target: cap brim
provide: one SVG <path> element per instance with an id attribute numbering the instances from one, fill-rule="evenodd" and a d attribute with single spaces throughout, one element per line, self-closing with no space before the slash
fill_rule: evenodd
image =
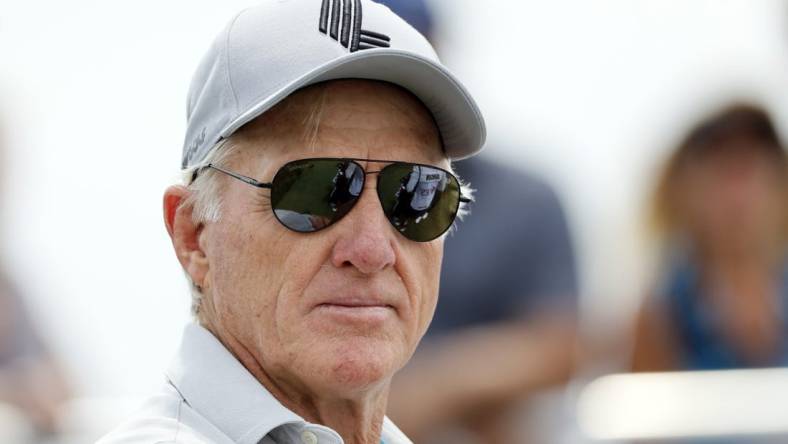
<path id="1" fill-rule="evenodd" d="M 407 89 L 420 99 L 433 115 L 444 143 L 444 148 L 448 158 L 457 160 L 469 157 L 481 151 L 486 138 L 485 123 L 476 103 L 460 82 L 444 68 L 434 61 L 405 51 L 390 49 L 375 49 L 354 52 L 316 68 L 283 87 L 278 91 L 256 103 L 227 125 L 221 132 L 222 139 L 228 137 L 244 125 L 259 116 L 297 90 L 306 86 L 328 80 L 353 78 L 386 81 Z"/>

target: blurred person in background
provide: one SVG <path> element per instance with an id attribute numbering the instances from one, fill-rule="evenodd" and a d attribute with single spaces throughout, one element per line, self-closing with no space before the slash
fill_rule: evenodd
<path id="1" fill-rule="evenodd" d="M 35 435 L 41 438 L 54 435 L 57 430 L 58 409 L 69 396 L 69 390 L 62 370 L 39 334 L 20 294 L 12 284 L 5 272 L 0 267 L 0 404 L 5 404 L 18 411 L 29 421 Z M 28 427 L 28 424 L 20 424 L 20 427 Z M 0 438 L 4 435 L 0 429 Z"/>
<path id="2" fill-rule="evenodd" d="M 446 242 L 438 305 L 431 326 L 411 363 L 395 377 L 389 405 L 392 418 L 418 443 L 462 442 L 497 443 L 539 442 L 543 439 L 523 435 L 523 417 L 530 394 L 563 385 L 572 374 L 575 348 L 577 283 L 575 264 L 566 218 L 556 195 L 548 185 L 534 177 L 485 159 L 482 155 L 462 162 L 455 167 L 475 191 L 477 202 L 471 208 L 472 214 Z M 433 21 L 427 4 L 420 0 L 384 0 L 385 4 L 428 37 L 433 37 Z M 436 433 L 443 428 L 447 434 Z"/>
<path id="3" fill-rule="evenodd" d="M 701 370 L 785 366 L 788 362 L 788 263 L 786 259 L 786 241 L 788 193 L 788 175 L 785 149 L 767 111 L 756 105 L 742 103 L 729 106 L 693 128 L 671 156 L 658 183 L 652 202 L 652 219 L 660 240 L 664 264 L 660 285 L 643 306 L 637 325 L 632 367 L 636 371 Z"/>
<path id="4" fill-rule="evenodd" d="M 57 414 L 62 403 L 67 399 L 69 392 L 62 371 L 38 334 L 20 296 L 12 287 L 4 276 L 0 276 L 0 401 L 19 409 L 30 422 L 37 434 L 43 436 L 53 435 L 57 430 Z"/>

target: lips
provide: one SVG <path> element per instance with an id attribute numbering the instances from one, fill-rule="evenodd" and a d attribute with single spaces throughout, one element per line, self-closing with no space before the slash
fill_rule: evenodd
<path id="1" fill-rule="evenodd" d="M 342 325 L 362 325 L 367 327 L 380 326 L 397 315 L 397 309 L 390 299 L 385 298 L 376 293 L 371 292 L 364 295 L 354 294 L 350 295 L 328 296 L 321 300 L 313 306 L 312 314 L 318 315 L 321 319 L 330 320 L 331 324 L 338 323 Z"/>
<path id="2" fill-rule="evenodd" d="M 366 316 L 378 317 L 382 319 L 389 319 L 392 315 L 399 316 L 401 311 L 407 307 L 408 297 L 401 280 L 394 277 L 381 275 L 363 278 L 356 275 L 339 275 L 332 273 L 325 273 L 317 276 L 304 294 L 305 309 L 316 314 L 332 314 L 342 317 L 357 317 L 362 318 Z"/>
<path id="3" fill-rule="evenodd" d="M 393 306 L 374 299 L 340 298 L 332 298 L 315 306 L 311 314 L 321 321 L 319 325 L 328 326 L 333 329 L 340 325 L 342 329 L 350 327 L 368 329 L 378 329 L 398 315 Z"/>
<path id="4" fill-rule="evenodd" d="M 381 300 L 376 299 L 358 298 L 333 298 L 316 305 L 321 306 L 333 306 L 349 308 L 366 308 L 373 307 L 394 308 L 393 305 L 387 303 Z"/>

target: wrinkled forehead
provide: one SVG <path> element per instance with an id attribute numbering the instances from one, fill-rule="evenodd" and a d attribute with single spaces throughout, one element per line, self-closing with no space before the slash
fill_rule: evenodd
<path id="1" fill-rule="evenodd" d="M 328 81 L 304 88 L 291 95 L 276 106 L 240 129 L 231 138 L 235 143 L 265 150 L 267 155 L 282 154 L 282 150 L 293 150 L 293 145 L 309 147 L 319 155 L 319 149 L 351 144 L 374 144 L 379 148 L 401 148 L 405 144 L 426 163 L 449 163 L 443 150 L 439 130 L 432 115 L 419 99 L 405 89 L 390 83 L 368 80 L 353 79 Z M 357 139 L 347 140 L 348 134 L 360 135 Z"/>

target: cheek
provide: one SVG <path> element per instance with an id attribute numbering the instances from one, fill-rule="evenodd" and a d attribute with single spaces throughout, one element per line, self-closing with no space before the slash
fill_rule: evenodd
<path id="1" fill-rule="evenodd" d="M 258 213 L 250 213 L 246 207 L 228 198 L 225 202 L 225 210 L 221 220 L 212 226 L 207 251 L 209 262 L 209 278 L 217 313 L 226 322 L 230 321 L 245 325 L 259 318 L 275 303 L 274 298 L 282 273 L 277 270 L 277 238 L 272 235 L 268 220 L 261 220 Z"/>
<path id="2" fill-rule="evenodd" d="M 275 366 L 292 361 L 291 352 L 304 342 L 301 318 L 304 312 L 303 293 L 323 263 L 321 256 L 321 243 L 302 234 L 265 229 L 257 225 L 252 233 L 240 226 L 236 227 L 218 242 L 211 268 L 215 289 L 214 300 L 218 316 L 223 324 L 257 356 L 260 361 Z"/>
<path id="3" fill-rule="evenodd" d="M 248 314 L 262 317 L 265 312 L 270 319 L 288 318 L 295 314 L 304 291 L 327 258 L 325 243 L 317 236 L 307 235 L 291 232 L 276 226 L 261 226 L 257 223 L 252 227 L 245 228 L 240 226 L 224 240 L 220 248 L 222 252 L 217 258 L 216 267 L 212 267 L 217 287 L 225 294 L 232 294 L 234 299 L 241 304 Z M 265 224 L 275 224 L 277 221 L 266 221 Z"/>
<path id="4" fill-rule="evenodd" d="M 279 274 L 274 269 L 276 262 L 272 260 L 270 253 L 255 237 L 239 230 L 223 238 L 211 266 L 211 272 L 217 288 L 223 293 L 237 293 L 245 295 L 251 295 L 258 292 L 267 293 L 267 287 L 276 285 L 275 279 Z"/>
<path id="5" fill-rule="evenodd" d="M 253 339 L 251 333 L 257 334 L 260 330 L 276 327 L 272 316 L 276 303 L 275 299 L 278 274 L 267 272 L 273 265 L 264 251 L 260 251 L 252 240 L 239 231 L 223 238 L 212 255 L 210 270 L 213 299 L 217 315 L 226 328 L 234 330 L 234 334 L 248 345 Z"/>
<path id="6" fill-rule="evenodd" d="M 425 244 L 416 244 L 410 252 L 412 259 L 412 271 L 414 275 L 413 282 L 407 283 L 413 297 L 412 301 L 415 313 L 415 326 L 419 338 L 424 334 L 432 318 L 436 306 L 439 288 L 441 263 L 443 254 L 443 239 Z"/>

